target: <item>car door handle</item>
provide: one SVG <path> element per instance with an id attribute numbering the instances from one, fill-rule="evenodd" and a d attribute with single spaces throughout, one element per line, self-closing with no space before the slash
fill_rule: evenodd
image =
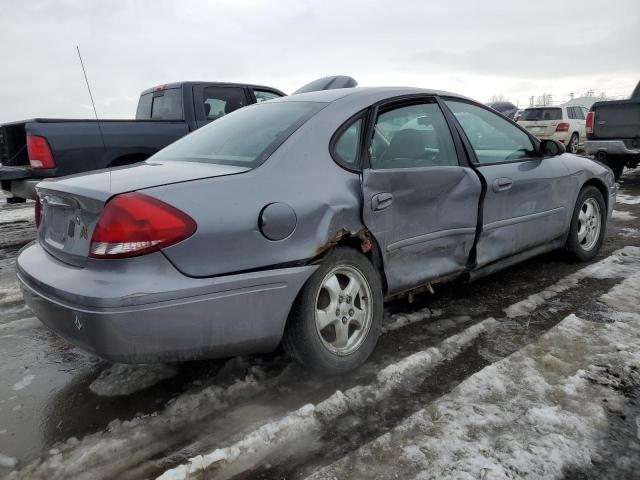
<path id="1" fill-rule="evenodd" d="M 496 179 L 493 183 L 493 188 L 494 192 L 500 192 L 508 190 L 513 186 L 513 181 L 509 178 L 503 177 Z"/>
<path id="2" fill-rule="evenodd" d="M 379 211 L 384 209 L 391 205 L 393 201 L 393 195 L 390 193 L 385 192 L 374 195 L 372 199 L 372 211 Z"/>

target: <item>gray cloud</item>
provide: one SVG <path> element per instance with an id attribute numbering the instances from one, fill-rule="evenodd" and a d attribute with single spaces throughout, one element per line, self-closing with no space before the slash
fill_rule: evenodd
<path id="1" fill-rule="evenodd" d="M 0 122 L 35 116 L 91 117 L 88 96 L 75 51 L 76 43 L 81 47 L 99 112 L 104 117 L 132 117 L 139 92 L 151 86 L 177 80 L 219 80 L 263 83 L 289 91 L 321 75 L 347 73 L 368 84 L 412 84 L 458 91 L 485 101 L 501 87 L 511 96 L 527 97 L 546 89 L 613 88 L 630 91 L 640 75 L 637 47 L 640 43 L 640 3 L 636 0 L 613 0 L 604 4 L 597 0 L 517 2 L 504 0 L 430 2 L 422 0 L 398 1 L 295 1 L 196 1 L 142 0 L 133 2 L 68 0 L 59 2 L 4 0 L 0 9 L 0 42 L 3 48 L 0 76 Z"/>

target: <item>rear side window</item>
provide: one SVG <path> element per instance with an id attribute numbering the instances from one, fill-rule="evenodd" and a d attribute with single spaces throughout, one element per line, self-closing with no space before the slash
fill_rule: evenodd
<path id="1" fill-rule="evenodd" d="M 402 106 L 383 111 L 378 116 L 373 131 L 369 150 L 372 169 L 382 169 L 413 168 L 458 165 L 458 160 L 451 134 L 443 114 L 436 103 L 425 103 L 414 105 Z"/>
<path id="2" fill-rule="evenodd" d="M 269 91 L 260 90 L 254 89 L 254 93 L 256 100 L 257 104 L 258 103 L 281 97 L 281 96 L 273 92 Z"/>
<path id="3" fill-rule="evenodd" d="M 487 109 L 463 102 L 449 100 L 445 101 L 462 127 L 473 148 L 479 163 L 497 163 L 522 160 L 536 155 L 535 148 L 528 135 L 503 117 Z"/>
<path id="4" fill-rule="evenodd" d="M 190 161 L 217 164 L 233 165 L 254 168 L 262 163 L 296 130 L 327 104 L 317 102 L 268 102 L 270 103 L 257 104 L 236 111 L 182 138 L 151 157 L 156 160 Z"/>
<path id="5" fill-rule="evenodd" d="M 204 88 L 203 93 L 204 111 L 206 120 L 212 121 L 247 105 L 246 97 L 243 89 L 239 87 L 218 87 L 214 86 Z"/>
<path id="6" fill-rule="evenodd" d="M 359 151 L 361 132 L 363 120 L 359 118 L 351 124 L 348 128 L 344 130 L 335 143 L 334 150 L 339 160 L 347 166 L 351 167 L 355 166 L 359 155 Z"/>
<path id="7" fill-rule="evenodd" d="M 138 105 L 136 113 L 136 119 L 171 120 L 183 120 L 182 90 L 178 89 L 170 89 L 147 93 L 141 96 Z"/>
<path id="8" fill-rule="evenodd" d="M 525 109 L 520 119 L 524 121 L 534 121 L 557 120 L 562 120 L 562 108 L 529 108 Z"/>

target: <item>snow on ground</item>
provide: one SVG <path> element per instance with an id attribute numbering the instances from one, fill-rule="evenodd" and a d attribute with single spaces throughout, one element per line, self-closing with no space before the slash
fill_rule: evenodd
<path id="1" fill-rule="evenodd" d="M 527 347 L 469 377 L 448 394 L 417 412 L 390 431 L 310 476 L 308 480 L 341 479 L 475 479 L 545 479 L 562 477 L 567 468 L 586 468 L 599 459 L 599 435 L 608 425 L 608 412 L 621 411 L 626 401 L 620 387 L 626 382 L 640 382 L 640 316 L 608 323 L 610 317 L 631 309 L 638 314 L 638 303 L 627 302 L 625 298 L 637 298 L 640 287 L 640 275 L 635 275 L 610 291 L 605 302 L 617 311 L 603 313 L 601 321 L 586 321 L 572 314 Z M 631 469 L 640 468 L 639 458 L 617 458 L 617 465 Z M 639 419 L 628 419 L 637 423 Z"/>
<path id="2" fill-rule="evenodd" d="M 640 229 L 632 228 L 622 228 L 620 232 L 621 235 L 625 237 L 636 237 L 640 236 Z"/>
<path id="3" fill-rule="evenodd" d="M 583 278 L 596 278 L 600 279 L 625 277 L 634 273 L 640 269 L 640 247 L 627 246 L 616 251 L 611 255 L 600 261 L 583 268 L 563 278 L 554 284 L 542 291 L 531 295 L 525 299 L 508 307 L 504 311 L 508 318 L 514 318 L 530 314 L 548 300 L 569 289 L 576 287 Z"/>
<path id="4" fill-rule="evenodd" d="M 16 391 L 21 390 L 27 387 L 32 383 L 35 378 L 35 375 L 31 374 L 27 374 L 27 375 L 13 385 L 12 390 Z"/>
<path id="5" fill-rule="evenodd" d="M 629 212 L 627 211 L 614 210 L 612 213 L 612 218 L 619 220 L 625 221 L 629 221 L 637 218 Z"/>
<path id="6" fill-rule="evenodd" d="M 383 324 L 382 329 L 382 333 L 393 331 L 408 325 L 419 322 L 438 317 L 442 314 L 442 310 L 432 309 L 426 307 L 411 313 L 400 313 L 391 315 L 391 320 L 387 323 Z"/>
<path id="7" fill-rule="evenodd" d="M 11 468 L 15 467 L 18 463 L 17 459 L 0 453 L 0 467 Z"/>
<path id="8" fill-rule="evenodd" d="M 0 208 L 0 225 L 13 223 L 20 222 L 34 222 L 34 209 L 32 205 L 27 206 L 16 208 Z"/>
<path id="9" fill-rule="evenodd" d="M 178 372 L 177 366 L 159 363 L 157 364 L 142 364 L 138 365 L 118 364 L 114 364 L 101 372 L 97 379 L 90 384 L 89 388 L 93 393 L 103 396 L 121 396 L 130 394 L 147 388 L 163 380 L 174 377 Z"/>
<path id="10" fill-rule="evenodd" d="M 241 399 L 246 399 L 271 386 L 276 379 L 272 382 L 264 381 L 264 374 L 259 367 L 249 366 L 241 356 L 229 361 L 229 368 L 247 370 L 247 375 L 229 385 L 212 385 L 197 392 L 184 394 L 169 402 L 163 411 L 137 417 L 129 421 L 114 420 L 108 425 L 107 430 L 88 435 L 81 440 L 72 437 L 64 443 L 56 445 L 48 457 L 34 462 L 20 471 L 15 471 L 8 475 L 9 479 L 33 479 L 60 480 L 68 478 L 94 480 L 116 478 L 118 473 L 162 452 L 180 439 L 180 432 L 193 428 L 207 417 L 233 404 Z"/>
<path id="11" fill-rule="evenodd" d="M 629 195 L 622 193 L 618 193 L 616 196 L 616 203 L 619 203 L 629 205 L 633 205 L 640 204 L 640 197 L 636 196 Z"/>
<path id="12" fill-rule="evenodd" d="M 294 412 L 259 427 L 234 444 L 214 451 L 205 455 L 199 455 L 190 459 L 189 463 L 181 465 L 162 474 L 157 480 L 197 479 L 210 476 L 213 471 L 216 479 L 228 479 L 241 472 L 260 465 L 263 460 L 272 453 L 278 451 L 286 452 L 290 455 L 297 449 L 308 449 L 320 436 L 323 425 L 334 421 L 349 411 L 379 403 L 389 398 L 398 387 L 405 388 L 422 380 L 439 364 L 454 357 L 481 334 L 495 327 L 498 322 L 490 318 L 468 328 L 462 332 L 446 339 L 437 347 L 418 352 L 384 368 L 378 373 L 376 381 L 370 384 L 355 386 L 344 392 L 337 391 L 327 399 L 315 405 L 307 404 Z"/>

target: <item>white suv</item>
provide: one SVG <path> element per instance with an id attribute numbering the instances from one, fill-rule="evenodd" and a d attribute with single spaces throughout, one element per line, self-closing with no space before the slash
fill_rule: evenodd
<path id="1" fill-rule="evenodd" d="M 588 111 L 585 107 L 579 106 L 559 106 L 557 107 L 533 107 L 525 109 L 517 122 L 537 137 L 541 139 L 552 139 L 557 140 L 565 145 L 567 152 L 575 153 L 581 148 L 586 140 L 586 116 Z"/>

